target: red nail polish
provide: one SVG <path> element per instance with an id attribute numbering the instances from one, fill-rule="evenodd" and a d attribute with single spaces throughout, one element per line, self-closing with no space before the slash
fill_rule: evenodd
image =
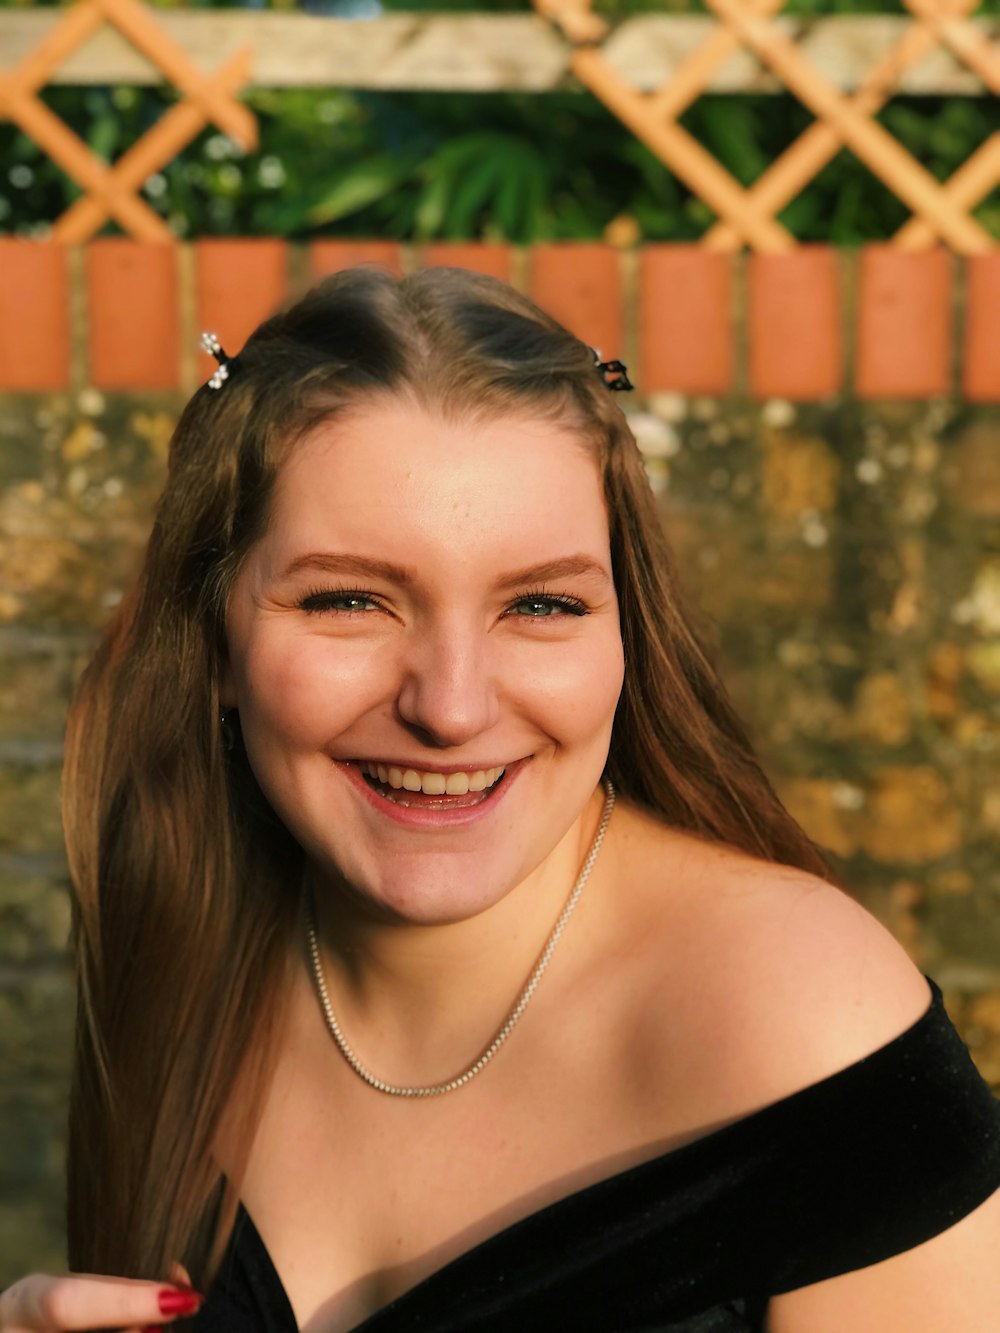
<path id="1" fill-rule="evenodd" d="M 161 1315 L 185 1315 L 194 1314 L 204 1302 L 204 1297 L 196 1292 L 188 1290 L 177 1290 L 165 1289 L 158 1294 L 158 1302 Z"/>

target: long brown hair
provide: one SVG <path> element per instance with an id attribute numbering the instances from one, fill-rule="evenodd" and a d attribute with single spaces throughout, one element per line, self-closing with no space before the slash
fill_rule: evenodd
<path id="1" fill-rule="evenodd" d="M 526 412 L 573 423 L 596 451 L 603 469 L 627 671 L 606 769 L 621 793 L 681 829 L 825 876 L 823 859 L 775 798 L 682 603 L 643 466 L 625 417 L 594 367 L 594 352 L 520 295 L 491 279 L 445 268 L 395 280 L 375 270 L 355 270 L 329 279 L 252 335 L 221 391 L 201 387 L 182 414 L 172 443 L 167 477 L 139 581 L 113 620 L 81 684 L 70 715 L 64 807 L 72 879 L 79 1004 L 70 1123 L 68 1190 L 69 1259 L 75 1269 L 164 1279 L 171 1260 L 184 1261 L 197 1285 L 210 1284 L 226 1243 L 277 1032 L 303 856 L 258 790 L 240 745 L 227 753 L 220 735 L 218 685 L 225 654 L 225 608 L 233 577 L 266 523 L 269 497 L 286 452 L 309 427 L 380 395 L 406 393 L 448 417 Z M 211 1151 L 223 1121 L 242 1153 L 225 1181 Z"/>

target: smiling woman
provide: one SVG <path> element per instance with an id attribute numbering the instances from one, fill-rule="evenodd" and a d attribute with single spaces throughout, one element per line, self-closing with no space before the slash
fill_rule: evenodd
<path id="1" fill-rule="evenodd" d="M 1000 1298 L 1000 1116 L 929 985 L 885 932 L 831 882 L 821 856 L 776 799 L 686 615 L 635 442 L 593 352 L 510 288 L 460 271 L 430 270 L 399 281 L 371 270 L 338 275 L 262 327 L 192 400 L 179 423 L 145 567 L 82 682 L 70 722 L 65 810 L 74 885 L 80 1000 L 68 1167 L 71 1276 L 31 1275 L 0 1296 L 0 1330 L 152 1327 L 190 1313 L 203 1333 L 400 1333 L 408 1329 L 850 1333 L 988 1333 Z"/>

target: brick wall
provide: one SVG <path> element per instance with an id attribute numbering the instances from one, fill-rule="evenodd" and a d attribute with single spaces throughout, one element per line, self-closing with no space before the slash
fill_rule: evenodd
<path id="1" fill-rule="evenodd" d="M 0 1285 L 30 1267 L 60 1264 L 63 1125 L 71 1023 L 71 985 L 64 947 L 68 915 L 57 806 L 62 720 L 75 672 L 136 568 L 165 464 L 167 442 L 185 393 L 210 367 L 194 350 L 199 328 L 216 328 L 230 351 L 285 290 L 344 262 L 468 262 L 517 279 L 594 344 L 639 366 L 640 393 L 624 397 L 683 568 L 710 616 L 725 676 L 787 804 L 832 856 L 847 882 L 945 989 L 948 1005 L 986 1075 L 1000 1088 L 1000 802 L 996 779 L 1000 726 L 1000 409 L 988 333 L 1000 310 L 993 260 L 962 267 L 942 254 L 901 256 L 875 248 L 852 260 L 824 248 L 737 263 L 683 247 L 650 247 L 635 256 L 599 245 L 540 247 L 528 256 L 502 247 L 427 247 L 421 255 L 389 244 L 205 242 L 188 249 L 102 241 L 79 253 L 21 241 L 0 243 L 0 540 Z"/>
<path id="2" fill-rule="evenodd" d="M 944 249 L 909 254 L 887 245 L 868 245 L 852 256 L 827 246 L 803 246 L 785 255 L 729 256 L 686 245 L 652 244 L 633 252 L 601 243 L 557 243 L 523 250 L 504 245 L 437 244 L 414 248 L 390 242 L 318 241 L 301 248 L 276 239 L 199 241 L 190 246 L 147 244 L 110 237 L 76 250 L 29 240 L 0 237 L 0 391 L 45 391 L 90 385 L 109 390 L 190 390 L 207 368 L 193 353 L 197 331 L 211 327 L 232 352 L 261 317 L 313 277 L 358 262 L 375 261 L 397 271 L 425 264 L 458 263 L 512 280 L 608 356 L 623 355 L 634 369 L 640 390 L 820 402 L 846 392 L 862 400 L 931 398 L 957 392 L 969 403 L 1000 403 L 1000 253 L 959 261 Z"/>

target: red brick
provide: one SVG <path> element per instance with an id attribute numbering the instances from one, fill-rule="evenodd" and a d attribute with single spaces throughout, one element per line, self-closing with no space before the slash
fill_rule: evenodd
<path id="1" fill-rule="evenodd" d="M 71 337 L 70 330 L 70 288 L 67 250 L 53 243 L 17 238 L 0 238 L 0 388 L 15 391 L 41 391 L 67 388 L 70 380 Z"/>
<path id="2" fill-rule="evenodd" d="M 748 279 L 748 351 L 750 390 L 757 398 L 782 398 L 797 401 L 814 401 L 828 398 L 841 391 L 843 378 L 841 275 L 837 252 L 830 246 L 807 245 L 783 254 L 755 254 L 750 257 Z"/>
<path id="3" fill-rule="evenodd" d="M 422 267 L 446 266 L 463 268 L 496 277 L 510 283 L 512 266 L 510 246 L 497 243 L 436 243 L 426 245 L 421 249 L 420 262 Z"/>
<path id="4" fill-rule="evenodd" d="M 177 389 L 180 379 L 180 354 L 178 251 L 175 244 L 137 242 L 124 237 L 93 240 L 85 249 L 89 381 L 97 387 L 110 390 L 156 389 Z"/>
<path id="5" fill-rule="evenodd" d="M 311 274 L 317 278 L 363 264 L 374 264 L 384 268 L 396 276 L 402 276 L 401 252 L 399 243 L 392 241 L 366 240 L 318 240 L 311 243 L 309 250 L 309 266 Z"/>
<path id="6" fill-rule="evenodd" d="M 970 257 L 966 262 L 966 295 L 962 389 L 965 399 L 974 402 L 1000 402 L 1000 253 Z"/>
<path id="7" fill-rule="evenodd" d="M 949 393 L 952 380 L 952 300 L 953 260 L 944 249 L 913 253 L 904 252 L 885 245 L 873 245 L 862 248 L 859 275 L 855 387 L 859 397 L 918 399 Z"/>
<path id="8" fill-rule="evenodd" d="M 227 354 L 235 356 L 258 324 L 275 312 L 284 302 L 288 292 L 287 243 L 276 239 L 210 239 L 195 242 L 196 272 L 196 303 L 199 332 L 208 331 L 216 334 Z M 201 376 L 206 378 L 216 363 L 206 354 L 201 354 Z"/>
<path id="9" fill-rule="evenodd" d="M 641 250 L 639 268 L 639 387 L 647 392 L 672 391 L 693 395 L 725 395 L 733 389 L 734 337 L 732 313 L 732 261 L 729 255 L 711 252 L 692 245 L 649 244 Z"/>
<path id="10" fill-rule="evenodd" d="M 618 250 L 603 243 L 554 243 L 535 246 L 531 253 L 531 295 L 540 306 L 600 353 L 604 359 L 614 359 L 623 355 L 624 328 Z"/>

